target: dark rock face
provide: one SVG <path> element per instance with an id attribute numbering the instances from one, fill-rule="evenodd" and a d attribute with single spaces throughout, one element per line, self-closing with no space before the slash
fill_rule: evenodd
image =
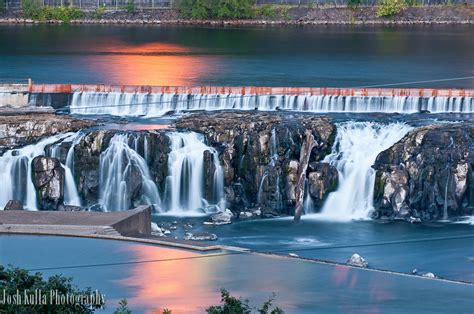
<path id="1" fill-rule="evenodd" d="M 473 177 L 474 155 L 474 126 L 464 123 L 422 127 L 414 130 L 389 149 L 379 154 L 374 166 L 377 171 L 374 192 L 375 218 L 384 216 L 403 219 L 416 218 L 426 221 L 446 218 L 470 214 L 474 206 L 474 182 Z"/>
<path id="2" fill-rule="evenodd" d="M 4 209 L 5 211 L 10 210 L 24 210 L 23 205 L 20 201 L 15 200 L 11 200 L 5 205 Z"/>
<path id="3" fill-rule="evenodd" d="M 76 131 L 95 125 L 97 122 L 76 119 L 65 116 L 60 116 L 53 114 L 26 114 L 11 116 L 0 116 L 0 155 L 4 153 L 7 150 L 35 143 L 43 138 L 61 133 Z"/>
<path id="4" fill-rule="evenodd" d="M 65 172 L 58 159 L 42 156 L 38 156 L 32 160 L 32 169 L 33 173 L 32 175 L 33 183 L 37 192 L 39 205 L 39 209 L 44 210 L 57 210 L 59 205 L 63 204 L 64 196 L 64 188 Z"/>
<path id="5" fill-rule="evenodd" d="M 226 112 L 208 113 L 196 113 L 177 120 L 175 124 L 177 128 L 190 130 L 204 134 L 209 145 L 217 149 L 224 169 L 224 175 L 225 195 L 228 208 L 237 213 L 244 209 L 254 209 L 259 206 L 264 213 L 283 214 L 292 214 L 296 204 L 297 178 L 302 168 L 300 161 L 301 150 L 309 134 L 315 139 L 308 153 L 310 163 L 322 160 L 330 151 L 336 132 L 336 128 L 328 118 L 301 114 L 253 112 Z M 306 170 L 303 175 L 308 176 Z"/>
<path id="6" fill-rule="evenodd" d="M 332 191 L 336 190 L 338 182 L 338 173 L 337 169 L 333 166 L 327 163 L 319 162 L 314 162 L 309 165 L 308 182 L 309 192 L 317 208 L 321 208 L 326 197 Z"/>
<path id="7" fill-rule="evenodd" d="M 79 193 L 86 203 L 90 205 L 96 203 L 99 198 L 100 155 L 109 145 L 110 141 L 115 134 L 122 133 L 130 134 L 128 145 L 144 158 L 149 168 L 153 180 L 157 185 L 160 190 L 164 189 L 165 181 L 167 174 L 168 155 L 170 150 L 169 139 L 163 132 L 141 132 L 109 130 L 99 130 L 90 133 L 83 137 L 79 143 L 74 148 L 74 174 Z M 129 190 L 127 193 L 132 201 L 140 195 L 142 185 L 140 171 L 135 167 L 131 165 L 126 179 Z"/>

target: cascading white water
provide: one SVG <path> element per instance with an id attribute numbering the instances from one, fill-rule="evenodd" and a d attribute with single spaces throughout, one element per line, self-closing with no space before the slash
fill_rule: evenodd
<path id="1" fill-rule="evenodd" d="M 274 168 L 278 159 L 278 148 L 276 130 L 277 129 L 273 128 L 271 134 L 269 141 L 269 148 L 270 160 L 267 167 Z M 268 177 L 268 168 L 263 175 L 260 182 L 258 191 L 257 196 L 257 200 L 259 204 L 264 200 L 262 199 L 263 195 L 263 188 L 265 181 Z M 282 196 L 280 190 L 280 176 L 277 172 L 276 185 L 275 197 L 277 198 L 278 209 L 282 207 Z"/>
<path id="2" fill-rule="evenodd" d="M 32 160 L 38 156 L 45 155 L 45 147 L 49 145 L 53 144 L 73 135 L 73 133 L 67 133 L 46 138 L 35 144 L 24 147 L 20 149 L 7 151 L 0 158 L 0 168 L 3 186 L 0 190 L 0 209 L 3 209 L 6 204 L 9 200 L 16 200 L 21 201 L 26 209 L 31 210 L 37 210 L 37 200 L 36 193 L 32 179 Z"/>
<path id="3" fill-rule="evenodd" d="M 320 214 L 310 215 L 314 217 L 331 220 L 346 221 L 354 219 L 367 219 L 371 210 L 373 210 L 373 193 L 375 177 L 375 171 L 372 167 L 378 154 L 387 149 L 397 142 L 413 128 L 403 123 L 382 124 L 371 122 L 357 122 L 351 121 L 337 124 L 337 134 L 331 153 L 322 161 L 332 164 L 337 168 L 339 176 L 338 190 L 329 194 Z"/>
<path id="4" fill-rule="evenodd" d="M 168 134 L 171 141 L 171 151 L 168 158 L 168 175 L 166 183 L 166 188 L 167 212 L 170 213 L 180 215 L 198 214 L 206 211 L 213 206 L 208 206 L 212 201 L 222 209 L 224 205 L 224 195 L 223 191 L 224 187 L 223 170 L 219 162 L 217 150 L 204 144 L 204 139 L 202 135 L 192 132 L 187 133 L 173 132 Z M 211 184 L 212 186 L 209 190 L 213 191 L 213 200 L 206 199 L 204 190 L 205 182 L 205 170 L 204 155 L 207 150 L 212 156 L 212 160 L 214 171 Z"/>
<path id="5" fill-rule="evenodd" d="M 124 134 L 116 134 L 112 138 L 107 149 L 101 153 L 100 160 L 99 178 L 100 198 L 99 202 L 105 211 L 123 211 L 140 204 L 144 205 L 152 205 L 159 210 L 161 202 L 156 184 L 152 180 L 146 161 L 133 149 L 129 145 L 130 135 Z M 132 204 L 133 199 L 139 204 Z M 131 195 L 138 192 L 140 195 Z"/>
<path id="6" fill-rule="evenodd" d="M 61 165 L 65 171 L 64 196 L 64 202 L 66 205 L 81 206 L 81 199 L 78 193 L 76 184 L 74 178 L 73 174 L 74 164 L 74 147 L 79 143 L 83 136 L 84 135 L 80 133 L 76 133 L 67 138 L 65 138 L 61 143 L 67 142 L 71 142 L 71 145 L 67 153 L 66 158 L 65 164 L 61 163 Z M 59 152 L 61 145 L 57 144 L 52 147 L 51 153 L 51 157 L 61 160 Z"/>
<path id="7" fill-rule="evenodd" d="M 434 113 L 451 112 L 474 113 L 474 97 L 444 97 L 384 96 L 327 96 L 303 95 L 251 95 L 229 94 L 157 94 L 135 93 L 122 93 L 112 92 L 108 93 L 76 92 L 73 96 L 70 107 L 71 114 L 106 114 L 124 116 L 138 116 L 159 117 L 171 111 L 218 110 L 230 109 L 241 110 L 252 110 L 257 109 L 262 111 L 283 110 L 314 112 L 362 112 L 413 113 L 427 110 Z"/>

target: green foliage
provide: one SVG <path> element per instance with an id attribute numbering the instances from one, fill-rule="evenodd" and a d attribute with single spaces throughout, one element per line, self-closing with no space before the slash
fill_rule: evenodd
<path id="1" fill-rule="evenodd" d="M 126 5 L 125 8 L 128 13 L 135 13 L 137 9 L 137 8 L 136 4 L 134 0 L 129 0 Z"/>
<path id="2" fill-rule="evenodd" d="M 205 310 L 209 314 L 252 314 L 252 309 L 248 303 L 248 300 L 244 300 L 238 299 L 230 295 L 228 291 L 224 289 L 221 289 L 221 305 L 212 306 Z M 274 293 L 272 297 L 262 305 L 262 308 L 256 311 L 260 314 L 284 314 L 283 310 L 277 307 L 270 311 L 275 296 Z"/>
<path id="3" fill-rule="evenodd" d="M 172 314 L 172 311 L 168 309 L 165 308 L 162 313 L 163 314 Z"/>
<path id="4" fill-rule="evenodd" d="M 97 6 L 96 8 L 92 14 L 92 17 L 95 19 L 101 19 L 105 13 L 106 11 L 106 5 L 104 4 Z"/>
<path id="5" fill-rule="evenodd" d="M 347 4 L 348 6 L 348 7 L 352 8 L 356 8 L 360 5 L 362 4 L 362 0 L 348 0 Z"/>
<path id="6" fill-rule="evenodd" d="M 214 15 L 219 18 L 228 18 L 232 19 L 247 18 L 252 18 L 255 14 L 253 6 L 253 0 L 216 0 L 217 5 Z"/>
<path id="7" fill-rule="evenodd" d="M 377 17 L 387 17 L 392 16 L 399 13 L 406 8 L 406 4 L 405 0 L 382 0 L 379 5 L 377 9 L 377 14 L 376 12 Z"/>
<path id="8" fill-rule="evenodd" d="M 32 293 L 36 290 L 41 290 L 42 295 L 46 296 L 46 300 L 50 300 L 51 292 L 57 291 L 59 293 L 64 294 L 86 295 L 93 294 L 93 291 L 89 288 L 85 290 L 80 290 L 72 284 L 72 279 L 67 277 L 63 277 L 59 275 L 52 276 L 48 280 L 44 280 L 41 273 L 30 274 L 27 270 L 16 268 L 6 268 L 0 265 L 0 290 L 4 290 L 6 295 L 12 295 L 16 294 L 17 290 L 22 291 L 26 290 Z M 8 304 L 0 304 L 0 313 L 86 313 L 84 314 L 94 313 L 95 309 L 102 308 L 102 305 L 94 304 L 89 305 L 83 304 L 52 304 L 45 302 L 49 304 L 43 304 L 34 305 Z"/>
<path id="9" fill-rule="evenodd" d="M 220 18 L 225 19 L 253 18 L 257 12 L 253 5 L 254 1 L 252 0 L 182 0 L 178 2 L 178 9 L 183 16 L 188 18 L 197 19 Z"/>
<path id="10" fill-rule="evenodd" d="M 39 0 L 23 0 L 23 15 L 28 18 L 40 21 L 55 20 L 63 21 L 65 23 L 69 23 L 71 20 L 80 18 L 84 16 L 84 12 L 77 8 L 73 7 L 64 7 L 66 6 L 52 7 L 43 6 Z"/>
<path id="11" fill-rule="evenodd" d="M 119 303 L 119 307 L 112 313 L 117 314 L 132 314 L 132 311 L 128 309 L 128 303 L 126 299 L 121 299 Z"/>
<path id="12" fill-rule="evenodd" d="M 204 19 L 210 17 L 210 12 L 209 1 L 205 0 L 182 0 L 178 2 L 178 9 L 183 16 L 194 19 Z"/>
<path id="13" fill-rule="evenodd" d="M 256 16 L 260 16 L 267 17 L 272 19 L 276 18 L 278 14 L 277 10 L 275 6 L 269 4 L 265 4 L 265 5 L 260 6 L 255 9 L 255 14 Z"/>

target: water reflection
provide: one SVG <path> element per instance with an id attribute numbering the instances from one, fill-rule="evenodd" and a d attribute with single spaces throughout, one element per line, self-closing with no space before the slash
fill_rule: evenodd
<path id="1" fill-rule="evenodd" d="M 119 285 L 134 291 L 133 295 L 128 300 L 132 307 L 145 309 L 150 313 L 160 313 L 165 308 L 172 309 L 172 313 L 193 313 L 190 309 L 211 304 L 219 301 L 218 291 L 211 283 L 211 273 L 217 271 L 218 262 L 222 262 L 222 258 L 212 258 L 170 261 L 152 263 L 134 264 L 130 269 L 130 275 L 125 279 L 119 281 Z M 162 248 L 158 250 L 145 246 L 133 246 L 126 249 L 138 260 L 173 259 L 194 256 L 198 254 L 180 250 L 169 250 L 164 252 Z M 196 309 L 197 312 L 203 312 L 202 309 Z"/>
<path id="2" fill-rule="evenodd" d="M 117 84 L 148 85 L 183 86 L 191 85 L 202 77 L 208 75 L 215 63 L 215 58 L 203 56 L 193 55 L 193 51 L 189 49 L 179 45 L 157 42 L 144 44 L 132 45 L 121 43 L 112 43 L 106 47 L 97 55 L 84 58 L 84 66 L 91 71 L 98 73 L 99 76 L 105 75 L 108 82 L 113 82 Z"/>

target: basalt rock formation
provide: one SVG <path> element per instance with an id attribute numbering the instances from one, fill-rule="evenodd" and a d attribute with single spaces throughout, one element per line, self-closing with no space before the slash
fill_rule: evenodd
<path id="1" fill-rule="evenodd" d="M 160 190 L 164 189 L 167 173 L 167 169 L 168 155 L 170 150 L 169 139 L 164 132 L 152 132 L 144 131 L 140 132 L 130 131 L 104 130 L 98 130 L 85 135 L 74 148 L 74 176 L 80 196 L 85 200 L 88 205 L 95 204 L 100 197 L 99 184 L 101 154 L 108 148 L 111 140 L 116 134 L 124 134 L 128 135 L 128 146 L 133 149 L 146 161 L 152 178 Z M 140 195 L 140 190 L 143 184 L 141 175 L 132 169 L 126 179 L 130 181 L 127 186 L 135 191 L 129 191 L 133 202 L 134 197 Z"/>
<path id="2" fill-rule="evenodd" d="M 64 189 L 65 171 L 58 159 L 42 156 L 38 156 L 32 160 L 32 177 L 33 183 L 37 192 L 39 208 L 41 210 L 57 210 L 59 205 L 62 205 L 64 200 Z"/>
<path id="3" fill-rule="evenodd" d="M 394 218 L 427 221 L 471 214 L 474 207 L 474 181 L 473 177 L 474 157 L 474 125 L 465 123 L 455 124 L 432 125 L 415 129 L 393 146 L 379 154 L 373 168 L 377 169 L 374 191 L 375 218 L 384 216 Z"/>
<path id="4" fill-rule="evenodd" d="M 243 209 L 250 209 L 261 208 L 263 217 L 284 214 L 292 214 L 296 205 L 304 190 L 305 179 L 309 173 L 319 171 L 309 168 L 309 164 L 321 161 L 330 151 L 336 132 L 336 128 L 329 118 L 301 114 L 253 112 L 219 112 L 215 113 L 197 113 L 180 118 L 175 122 L 176 128 L 194 131 L 204 134 L 208 144 L 218 150 L 223 166 L 226 204 L 233 212 L 239 212 Z M 319 184 L 319 188 L 323 190 L 334 185 L 332 177 L 328 176 L 328 183 Z M 313 192 L 312 197 L 324 196 L 327 191 Z M 321 176 L 320 180 L 326 180 L 326 176 Z"/>
<path id="5" fill-rule="evenodd" d="M 11 115 L 4 115 L 0 116 L 0 156 L 7 150 L 23 146 L 34 143 L 45 137 L 51 136 L 59 133 L 72 132 L 95 125 L 96 122 L 88 120 L 82 120 L 76 119 L 66 116 L 61 116 L 53 114 L 39 113 L 33 114 Z"/>

